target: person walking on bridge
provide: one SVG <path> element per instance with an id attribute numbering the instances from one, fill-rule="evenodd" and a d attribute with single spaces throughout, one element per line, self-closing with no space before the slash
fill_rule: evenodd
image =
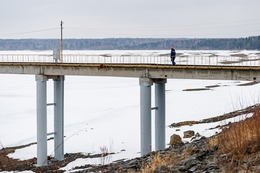
<path id="1" fill-rule="evenodd" d="M 172 65 L 176 65 L 175 61 L 176 53 L 174 48 L 172 45 L 171 49 L 171 53 L 170 53 L 172 64 Z"/>

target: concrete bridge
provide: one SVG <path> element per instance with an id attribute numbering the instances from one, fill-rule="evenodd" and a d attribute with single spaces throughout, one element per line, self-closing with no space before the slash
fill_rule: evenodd
<path id="1" fill-rule="evenodd" d="M 47 135 L 54 135 L 55 160 L 64 160 L 64 81 L 66 75 L 95 76 L 128 77 L 139 78 L 140 92 L 140 97 L 141 155 L 149 154 L 152 141 L 151 124 L 151 111 L 155 110 L 155 151 L 165 149 L 165 129 L 166 125 L 165 120 L 165 85 L 168 79 L 204 79 L 208 80 L 212 79 L 217 80 L 247 80 L 251 81 L 255 80 L 260 81 L 260 64 L 259 57 L 246 57 L 225 56 L 221 57 L 217 56 L 194 56 L 176 57 L 177 66 L 172 66 L 168 55 L 162 56 L 140 55 L 127 56 L 117 55 L 75 55 L 63 54 L 61 58 L 54 55 L 42 54 L 2 54 L 0 57 L 0 74 L 26 74 L 35 75 L 37 89 L 37 165 L 42 166 L 47 164 L 46 160 L 47 156 Z M 54 106 L 54 132 L 47 134 L 47 106 Z M 54 80 L 54 103 L 47 103 L 46 84 L 49 79 Z M 151 104 L 151 87 L 155 83 L 155 108 Z"/>

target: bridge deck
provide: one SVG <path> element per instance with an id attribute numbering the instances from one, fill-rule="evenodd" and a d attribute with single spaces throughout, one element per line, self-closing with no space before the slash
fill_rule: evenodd
<path id="1" fill-rule="evenodd" d="M 46 75 L 68 75 L 91 76 L 100 76 L 123 77 L 132 77 L 136 78 L 145 77 L 155 78 L 159 78 L 188 79 L 203 79 L 236 80 L 260 80 L 260 66 L 228 66 L 210 65 L 212 66 L 204 65 L 176 65 L 176 66 L 160 64 L 127 64 L 109 63 L 105 64 L 95 63 L 64 63 L 42 62 L 0 62 L 0 74 L 24 74 L 39 75 L 37 74 Z"/>

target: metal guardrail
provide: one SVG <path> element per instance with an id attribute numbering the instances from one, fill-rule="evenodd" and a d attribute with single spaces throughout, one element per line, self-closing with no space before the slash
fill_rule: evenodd
<path id="1" fill-rule="evenodd" d="M 171 61 L 169 56 L 147 55 L 111 55 L 107 56 L 97 55 L 73 54 L 63 54 L 63 60 L 54 60 L 53 55 L 51 54 L 0 54 L 0 63 L 7 62 L 27 62 L 50 63 L 88 63 L 111 64 L 143 64 L 166 65 L 171 65 Z M 198 66 L 254 66 L 252 67 L 260 66 L 260 56 L 209 56 L 196 55 L 192 56 L 180 56 L 175 58 L 176 65 L 189 66 L 191 65 Z"/>

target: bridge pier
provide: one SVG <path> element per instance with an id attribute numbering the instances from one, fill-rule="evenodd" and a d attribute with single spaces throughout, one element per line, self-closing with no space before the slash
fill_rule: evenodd
<path id="1" fill-rule="evenodd" d="M 151 109 L 155 109 L 155 149 L 156 151 L 161 150 L 165 148 L 165 87 L 166 79 L 154 79 L 154 80 L 150 78 L 141 78 L 139 79 L 140 91 L 140 127 L 141 133 L 140 131 L 141 143 L 141 156 L 148 154 L 150 151 L 152 143 L 151 126 Z M 155 107 L 153 108 L 151 106 L 151 87 L 153 84 L 154 81 L 155 83 Z"/>
<path id="2" fill-rule="evenodd" d="M 42 166 L 47 165 L 47 135 L 54 134 L 54 158 L 58 160 L 64 160 L 64 76 L 54 76 L 36 75 L 37 88 L 37 145 L 37 166 Z M 54 132 L 47 134 L 47 105 L 54 105 Z M 50 104 L 47 104 L 47 82 L 51 77 L 54 81 L 54 103 Z"/>
<path id="3" fill-rule="evenodd" d="M 140 78 L 139 82 L 140 88 L 140 120 L 141 128 L 140 126 L 141 140 L 141 154 L 142 156 L 147 154 L 150 152 L 151 142 L 152 141 L 151 134 L 151 87 L 153 83 L 153 81 L 149 78 Z"/>
<path id="4" fill-rule="evenodd" d="M 165 149 L 165 128 L 166 124 L 165 119 L 165 83 L 168 81 L 165 79 L 156 79 L 158 80 L 154 80 L 155 84 L 155 108 L 156 106 L 155 113 L 155 151 L 161 150 Z"/>
<path id="5" fill-rule="evenodd" d="M 57 160 L 63 160 L 64 158 L 64 76 L 58 76 L 57 78 L 53 79 L 54 81 L 54 104 L 55 102 L 54 109 L 54 151 L 54 158 Z"/>
<path id="6" fill-rule="evenodd" d="M 47 158 L 47 96 L 46 81 L 48 80 L 47 76 L 40 75 L 36 75 L 37 89 L 37 95 L 36 93 L 37 99 L 37 166 L 43 166 L 47 164 L 46 160 Z"/>

